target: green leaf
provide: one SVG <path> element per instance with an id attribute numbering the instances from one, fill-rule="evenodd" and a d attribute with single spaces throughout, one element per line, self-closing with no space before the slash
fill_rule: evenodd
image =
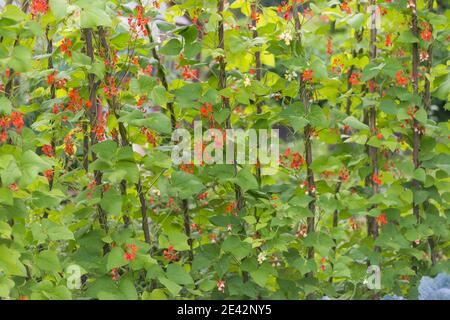
<path id="1" fill-rule="evenodd" d="M 155 86 L 152 91 L 151 96 L 156 105 L 164 106 L 166 105 L 168 101 L 167 92 L 164 87 L 159 85 L 160 86 Z"/>
<path id="2" fill-rule="evenodd" d="M 2 18 L 6 18 L 11 19 L 17 21 L 21 21 L 26 19 L 27 18 L 27 14 L 26 14 L 16 6 L 14 5 L 6 5 L 8 6 L 4 7 L 3 12 L 1 15 Z"/>
<path id="3" fill-rule="evenodd" d="M 295 131 L 295 132 L 299 132 L 310 122 L 303 117 L 290 116 L 289 119 L 290 123 Z"/>
<path id="4" fill-rule="evenodd" d="M 253 175 L 248 167 L 241 169 L 238 173 L 236 179 L 237 184 L 240 186 L 243 192 L 253 189 L 258 189 L 258 183 L 256 179 L 255 175 Z"/>
<path id="5" fill-rule="evenodd" d="M 164 277 L 157 279 L 168 289 L 172 296 L 177 296 L 180 291 L 183 288 L 174 282 Z"/>
<path id="6" fill-rule="evenodd" d="M 313 105 L 307 118 L 309 122 L 310 122 L 312 126 L 317 127 L 324 128 L 328 126 L 328 122 L 321 107 L 317 105 Z"/>
<path id="7" fill-rule="evenodd" d="M 82 8 L 80 15 L 80 24 L 81 28 L 94 28 L 100 26 L 111 27 L 112 23 L 111 19 L 104 9 L 91 6 Z"/>
<path id="8" fill-rule="evenodd" d="M 309 204 L 312 200 L 313 198 L 307 195 L 303 195 L 301 196 L 296 196 L 292 198 L 289 202 L 290 205 L 300 207 L 307 208 Z"/>
<path id="9" fill-rule="evenodd" d="M 117 148 L 117 143 L 111 140 L 107 140 L 96 144 L 92 146 L 92 150 L 96 153 L 98 157 L 108 160 L 109 160 L 113 157 L 116 152 Z"/>
<path id="10" fill-rule="evenodd" d="M 188 237 L 183 233 L 176 231 L 171 231 L 167 234 L 168 236 L 170 245 L 173 245 L 175 250 L 179 251 L 183 251 L 191 249 L 190 248 L 187 241 L 188 241 Z"/>
<path id="11" fill-rule="evenodd" d="M 195 103 L 195 101 L 201 98 L 202 94 L 202 89 L 201 84 L 197 83 L 193 83 L 191 84 L 187 84 L 178 89 L 174 90 L 174 94 L 176 98 L 176 101 L 180 102 L 179 103 L 181 108 L 192 108 Z"/>
<path id="12" fill-rule="evenodd" d="M 246 242 L 242 242 L 238 237 L 234 236 L 228 236 L 223 243 L 221 248 L 225 252 L 231 253 L 236 259 L 241 260 L 245 257 L 249 255 L 251 252 L 251 246 L 250 244 Z"/>
<path id="13" fill-rule="evenodd" d="M 21 46 L 16 46 L 12 51 L 11 57 L 8 66 L 18 72 L 26 72 L 30 70 L 32 66 L 31 62 L 33 61 L 31 51 L 27 47 Z"/>
<path id="14" fill-rule="evenodd" d="M 107 212 L 111 215 L 121 215 L 122 207 L 122 198 L 121 194 L 114 188 L 112 187 L 106 192 L 105 192 L 101 201 L 101 207 Z"/>
<path id="15" fill-rule="evenodd" d="M 52 250 L 47 250 L 40 252 L 36 258 L 35 257 L 35 262 L 38 268 L 44 271 L 53 272 L 57 272 L 61 271 L 61 267 L 59 259 L 56 252 Z"/>
<path id="16" fill-rule="evenodd" d="M 75 239 L 73 233 L 66 227 L 64 226 L 52 225 L 47 229 L 47 233 L 50 239 L 50 240 L 54 241 L 59 240 L 73 240 Z"/>
<path id="17" fill-rule="evenodd" d="M 398 111 L 398 106 L 395 102 L 395 101 L 390 98 L 383 98 L 380 103 L 380 104 L 379 108 L 385 113 L 391 115 L 396 115 Z"/>
<path id="18" fill-rule="evenodd" d="M 109 253 L 107 258 L 107 262 L 106 266 L 107 270 L 111 270 L 115 268 L 121 267 L 127 264 L 128 262 L 124 257 L 124 252 L 121 248 L 117 247 L 114 247 Z"/>
<path id="19" fill-rule="evenodd" d="M 153 291 L 149 292 L 148 291 L 144 292 L 142 296 L 142 300 L 167 300 L 167 297 L 163 289 L 154 289 Z"/>
<path id="20" fill-rule="evenodd" d="M 13 204 L 13 195 L 12 191 L 8 188 L 7 187 L 3 187 L 1 188 L 0 189 L 0 204 L 4 204 L 10 206 L 14 205 Z"/>
<path id="21" fill-rule="evenodd" d="M 66 0 L 50 0 L 49 3 L 51 10 L 56 19 L 59 20 L 65 17 L 67 13 L 68 3 Z"/>
<path id="22" fill-rule="evenodd" d="M 166 134 L 170 134 L 172 132 L 172 128 L 170 120 L 165 114 L 161 113 L 152 113 L 150 114 L 149 114 L 147 119 L 145 123 L 145 126 L 150 129 L 154 130 L 160 133 Z"/>
<path id="23" fill-rule="evenodd" d="M 183 199 L 186 199 L 193 195 L 200 193 L 204 187 L 200 180 L 194 175 L 183 172 L 175 172 L 172 176 L 172 192 L 176 195 Z"/>
<path id="24" fill-rule="evenodd" d="M 33 182 L 39 173 L 52 168 L 51 164 L 39 156 L 31 150 L 27 150 L 22 156 L 20 166 L 21 172 L 22 170 L 22 175 L 20 179 L 20 184 L 24 184 L 27 185 Z"/>
<path id="25" fill-rule="evenodd" d="M 408 30 L 400 33 L 400 35 L 397 39 L 398 42 L 405 43 L 414 43 L 419 42 L 418 38 L 409 30 Z"/>
<path id="26" fill-rule="evenodd" d="M 377 76 L 381 70 L 379 66 L 373 63 L 369 63 L 364 69 L 361 75 L 361 81 L 364 82 L 365 82 Z"/>
<path id="27" fill-rule="evenodd" d="M 251 278 L 255 281 L 255 283 L 262 287 L 266 286 L 266 284 L 268 281 L 271 275 L 270 269 L 268 264 L 265 264 L 260 268 L 254 271 L 251 271 L 250 274 Z"/>
<path id="28" fill-rule="evenodd" d="M 26 276 L 26 270 L 24 266 L 19 259 L 20 255 L 16 250 L 10 249 L 4 245 L 0 245 L 0 270 L 4 272 L 6 275 L 17 276 Z"/>
<path id="29" fill-rule="evenodd" d="M 425 182 L 426 178 L 426 174 L 424 169 L 420 168 L 419 168 L 414 171 L 414 179 L 415 179 L 421 182 Z"/>
<path id="30" fill-rule="evenodd" d="M 357 13 L 347 20 L 347 23 L 352 27 L 355 29 L 359 29 L 362 25 L 364 22 L 364 14 L 360 13 Z"/>
<path id="31" fill-rule="evenodd" d="M 15 284 L 15 282 L 8 278 L 4 275 L 0 275 L 0 297 L 3 298 L 9 298 L 11 289 L 14 288 Z"/>
<path id="32" fill-rule="evenodd" d="M 350 116 L 343 120 L 343 123 L 355 129 L 362 130 L 369 130 L 369 127 L 365 124 L 359 121 L 359 120 L 352 116 Z"/>
<path id="33" fill-rule="evenodd" d="M 159 53 L 163 55 L 172 55 L 176 56 L 177 55 L 181 52 L 182 48 L 183 47 L 181 42 L 179 40 L 175 39 L 171 39 L 160 49 Z"/>
<path id="34" fill-rule="evenodd" d="M 180 265 L 174 264 L 170 264 L 167 268 L 166 272 L 167 276 L 168 279 L 180 285 L 189 285 L 194 284 L 194 282 L 192 278 Z"/>
<path id="35" fill-rule="evenodd" d="M 8 98 L 4 97 L 0 97 L 0 114 L 8 115 L 11 113 L 12 109 L 12 105 Z"/>
<path id="36" fill-rule="evenodd" d="M 11 238 L 11 234 L 12 230 L 10 225 L 7 223 L 3 221 L 0 221 L 0 238 L 6 239 L 10 239 Z"/>
<path id="37" fill-rule="evenodd" d="M 181 28 L 177 33 L 179 34 L 185 39 L 186 43 L 190 43 L 194 42 L 197 38 L 198 34 L 197 26 L 196 25 L 192 25 L 190 26 Z"/>
<path id="38" fill-rule="evenodd" d="M 420 122 L 423 124 L 426 124 L 427 122 L 427 117 L 428 117 L 427 113 L 424 108 L 419 108 L 415 115 L 415 118 Z"/>

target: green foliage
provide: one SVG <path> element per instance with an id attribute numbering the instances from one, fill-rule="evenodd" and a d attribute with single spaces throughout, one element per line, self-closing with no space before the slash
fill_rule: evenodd
<path id="1" fill-rule="evenodd" d="M 428 2 L 417 1 L 418 33 L 410 28 L 412 11 L 404 1 L 379 2 L 382 23 L 375 40 L 377 57 L 370 57 L 369 2 L 298 2 L 301 30 L 296 30 L 293 8 L 268 6 L 256 0 L 257 12 L 252 12 L 251 1 L 231 0 L 223 13 L 218 12 L 217 1 L 172 1 L 161 22 L 156 0 L 134 8 L 129 1 L 48 0 L 48 8 L 32 0 L 29 6 L 6 5 L 0 15 L 0 299 L 33 299 L 301 299 L 328 296 L 339 299 L 369 299 L 387 294 L 416 298 L 419 278 L 449 271 L 450 211 L 450 153 L 448 41 L 449 35 L 448 13 L 428 9 Z M 178 127 L 193 131 L 193 121 L 202 120 L 203 130 L 232 128 L 257 129 L 281 128 L 280 166 L 276 169 L 264 165 L 200 164 L 173 165 L 171 134 Z M 381 267 L 381 289 L 369 290 L 365 284 L 367 264 Z M 417 46 L 420 55 L 417 91 L 412 82 L 412 49 Z M 380 232 L 376 237 L 366 233 L 372 217 Z M 224 48 L 219 47 L 219 21 L 224 23 Z M 181 16 L 193 22 L 183 27 L 175 22 Z M 376 128 L 370 127 L 370 110 L 375 110 Z M 420 130 L 420 148 L 415 147 L 414 130 Z M 420 220 L 413 215 L 413 203 L 419 206 Z M 418 151 L 418 165 L 412 162 L 413 151 Z M 378 157 L 375 177 L 373 155 Z M 311 142 L 311 152 L 304 148 Z"/>

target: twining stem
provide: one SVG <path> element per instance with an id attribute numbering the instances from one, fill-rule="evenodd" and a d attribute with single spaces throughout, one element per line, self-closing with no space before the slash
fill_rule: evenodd
<path id="1" fill-rule="evenodd" d="M 347 92 L 352 88 L 352 82 L 350 81 L 352 74 L 354 70 L 354 65 L 353 63 L 347 73 Z M 358 45 L 362 41 L 364 32 L 364 28 L 362 27 L 357 31 L 355 31 L 355 37 Z M 346 100 L 346 104 L 345 109 L 346 114 L 350 116 L 351 114 L 351 109 L 352 97 L 348 96 Z M 333 228 L 337 228 L 339 220 L 339 210 L 335 209 L 333 213 Z M 340 176 L 335 188 L 335 199 L 338 200 L 338 195 L 340 191 L 342 184 L 342 179 Z M 359 51 L 353 48 L 352 53 L 352 57 L 353 59 L 357 57 L 359 52 L 360 54 L 362 50 L 361 48 Z M 358 12 L 360 12 L 361 6 L 358 1 L 357 9 L 358 7 Z M 333 254 L 336 255 L 336 244 L 333 248 Z M 330 282 L 333 282 L 333 277 L 330 277 Z M 334 24 L 334 20 L 332 25 L 334 28 L 335 22 Z"/>
<path id="2" fill-rule="evenodd" d="M 97 91 L 98 84 L 95 80 L 95 75 L 89 72 L 88 76 L 89 96 L 89 100 L 91 104 L 91 110 L 87 110 L 89 119 L 91 124 L 91 128 L 96 125 L 98 120 Z M 92 28 L 85 28 L 83 31 L 86 47 L 85 46 L 86 53 L 90 58 L 92 64 L 94 61 L 93 32 Z M 108 224 L 107 215 L 99 203 L 97 206 L 97 210 L 101 227 L 108 234 Z M 102 187 L 102 172 L 98 170 L 94 170 L 94 178 L 97 187 Z M 91 129 L 90 139 L 93 146 L 97 143 L 97 138 L 95 132 Z M 89 162 L 89 148 L 84 155 L 84 160 L 88 162 L 84 164 L 86 170 L 88 170 Z M 89 138 L 87 132 L 84 130 L 84 145 L 88 140 L 87 147 L 89 147 Z M 110 251 L 109 245 L 105 244 L 103 250 L 105 254 Z M 97 158 L 96 154 L 92 151 L 92 159 L 94 162 Z M 103 196 L 103 192 L 101 189 L 101 196 Z M 87 124 L 86 128 L 82 128 L 87 130 Z"/>
<path id="3" fill-rule="evenodd" d="M 159 54 L 154 46 L 151 50 L 153 59 L 155 59 L 157 63 L 157 76 L 163 86 L 167 91 L 169 90 L 168 83 L 165 72 L 164 67 L 162 63 Z M 167 104 L 167 109 L 169 110 L 172 128 L 172 130 L 175 130 L 177 125 L 173 102 L 169 101 Z M 154 42 L 151 29 L 148 23 L 145 27 L 147 34 L 148 39 L 150 44 L 153 44 Z M 139 5 L 143 6 L 141 0 L 138 0 Z"/>
<path id="4" fill-rule="evenodd" d="M 422 97 L 423 105 L 428 115 L 431 107 L 431 84 L 429 78 L 425 77 L 424 91 Z M 433 236 L 428 237 L 428 242 L 430 249 L 430 253 L 432 265 L 436 265 L 437 258 L 435 250 L 435 240 Z M 431 42 L 427 49 L 428 58 L 426 62 L 426 70 L 425 72 L 429 74 L 431 70 L 433 59 L 433 47 Z M 433 11 L 433 6 L 434 0 L 428 0 L 428 11 L 431 12 Z M 425 207 L 428 203 L 428 201 L 425 201 Z M 430 31 L 432 31 L 432 27 L 430 24 Z M 426 206 L 425 209 L 426 211 Z"/>
<path id="5" fill-rule="evenodd" d="M 193 245 L 193 240 L 191 236 L 191 224 L 189 215 L 188 200 L 183 198 L 182 203 L 182 209 L 184 221 L 184 227 L 185 233 L 188 239 L 189 250 L 188 255 L 189 253 L 188 260 L 189 264 L 192 265 L 193 260 L 194 256 Z"/>
<path id="6" fill-rule="evenodd" d="M 167 78 L 164 70 L 164 66 L 162 65 L 160 56 L 156 50 L 156 47 L 152 47 L 151 52 L 153 57 L 157 63 L 157 76 L 160 80 L 160 81 L 164 88 L 168 91 L 169 89 Z M 177 122 L 173 102 L 169 101 L 167 104 L 167 109 L 169 110 L 171 122 L 172 130 L 175 130 L 177 127 Z M 190 222 L 186 227 L 185 223 L 185 232 L 188 237 L 190 241 L 191 246 L 190 257 L 190 262 L 192 262 L 193 257 L 191 257 L 192 253 L 192 240 L 190 237 L 191 230 L 190 229 Z M 150 44 L 154 43 L 154 41 L 151 30 L 149 24 L 146 24 L 145 26 Z M 187 207 L 183 211 L 184 216 L 184 220 L 190 221 L 189 217 L 189 213 Z M 139 0 L 139 4 L 142 5 L 142 1 Z"/>
<path id="7" fill-rule="evenodd" d="M 255 0 L 255 2 L 251 4 L 252 18 L 252 33 L 253 39 L 257 39 L 259 35 L 257 29 L 257 24 L 258 4 L 259 0 Z M 262 78 L 262 72 L 261 51 L 256 49 L 254 56 L 255 60 L 255 72 L 256 70 L 255 79 L 260 82 Z M 257 157 L 256 176 L 259 185 L 261 185 L 261 169 L 259 163 L 259 157 Z M 256 101 L 256 113 L 259 115 L 262 111 L 262 101 Z M 257 146 L 257 152 L 259 152 L 259 140 Z"/>
<path id="8" fill-rule="evenodd" d="M 431 85 L 430 80 L 426 77 L 425 76 L 425 80 L 423 96 L 423 101 L 424 107 L 428 114 L 430 112 L 431 102 Z M 433 47 L 431 42 L 428 47 L 427 52 L 428 58 L 426 64 L 426 73 L 430 73 L 432 65 L 433 59 Z M 431 12 L 433 11 L 433 6 L 434 0 L 428 0 L 428 11 Z M 430 30 L 432 33 L 432 27 L 430 24 Z"/>
<path id="9" fill-rule="evenodd" d="M 412 81 L 414 94 L 418 95 L 419 93 L 418 73 L 419 61 L 419 51 L 418 42 L 414 42 L 412 45 Z M 418 130 L 419 124 L 415 118 L 413 121 L 413 162 L 415 169 L 418 169 L 420 166 L 419 156 L 421 135 L 419 128 Z M 411 0 L 412 6 L 412 15 L 411 30 L 414 36 L 418 37 L 418 22 L 416 4 L 416 0 Z M 414 196 L 413 199 L 413 213 L 416 218 L 417 223 L 420 223 L 420 212 L 419 203 L 418 205 Z M 417 179 L 413 179 L 412 183 L 414 191 L 418 191 L 420 187 L 420 183 Z"/>
<path id="10" fill-rule="evenodd" d="M 219 41 L 218 48 L 224 51 L 225 49 L 224 24 L 223 16 L 224 4 L 224 0 L 218 0 L 218 12 L 221 17 L 219 21 L 218 30 L 218 35 Z M 224 56 L 219 56 L 219 88 L 222 90 L 227 88 L 226 75 L 226 62 Z M 236 201 L 236 207 L 238 210 L 242 210 L 244 206 L 244 201 L 241 188 L 238 184 L 234 184 L 235 195 Z M 226 121 L 226 128 L 231 130 L 231 116 L 232 110 L 231 110 L 229 98 L 225 97 L 222 97 L 222 105 L 224 109 L 228 109 L 229 113 L 228 117 Z M 234 166 L 235 174 L 237 174 L 237 165 L 234 161 Z"/>
<path id="11" fill-rule="evenodd" d="M 48 25 L 46 29 L 47 47 L 47 51 L 46 49 L 47 54 L 49 54 L 47 65 L 47 69 L 51 70 L 54 66 L 53 65 L 53 56 L 52 58 L 53 50 L 53 44 L 52 40 L 49 36 L 49 27 Z M 52 100 L 55 99 L 56 95 L 56 89 L 54 81 L 51 83 L 50 90 L 50 97 Z M 49 188 L 50 192 L 53 188 L 54 178 L 54 173 L 52 174 L 49 180 Z M 55 150 L 55 141 L 54 136 L 52 133 L 51 146 L 52 146 L 52 150 Z M 48 213 L 47 209 L 44 213 L 43 217 L 46 218 L 48 217 Z"/>
<path id="12" fill-rule="evenodd" d="M 365 181 L 370 184 L 372 195 L 379 193 L 379 185 L 377 180 L 379 175 L 378 162 L 378 148 L 371 146 L 367 146 L 368 153 L 371 164 L 371 177 Z M 369 48 L 369 58 L 372 63 L 376 59 L 377 55 L 376 38 L 377 38 L 376 19 L 377 12 L 375 11 L 376 0 L 371 0 L 370 5 L 372 9 L 371 14 Z M 377 129 L 377 113 L 376 106 L 371 106 L 364 116 L 366 123 L 368 123 L 371 133 L 376 135 Z M 375 239 L 379 236 L 378 224 L 376 218 L 369 216 L 367 218 L 367 229 L 368 235 Z M 375 246 L 374 250 L 379 253 L 380 247 Z"/>
<path id="13" fill-rule="evenodd" d="M 312 198 L 312 199 L 308 206 L 313 216 L 307 218 L 307 233 L 311 234 L 315 232 L 315 218 L 316 204 L 315 181 L 314 174 L 311 166 L 313 159 L 311 140 L 311 137 L 313 132 L 313 128 L 309 123 L 304 129 L 305 162 L 306 164 L 308 188 L 308 193 Z M 299 93 L 300 99 L 304 106 L 305 115 L 308 115 L 310 111 L 310 103 L 311 93 L 306 84 L 300 76 L 299 79 Z M 301 33 L 302 26 L 300 21 L 297 2 L 295 0 L 292 6 L 292 12 L 294 20 L 297 42 L 301 47 L 302 42 Z M 308 259 L 314 259 L 315 251 L 313 246 L 307 247 L 307 255 Z M 308 272 L 307 277 L 313 277 L 313 272 Z"/>
<path id="14" fill-rule="evenodd" d="M 110 47 L 107 40 L 106 35 L 106 31 L 102 26 L 98 27 L 98 32 L 100 43 L 104 50 L 105 58 L 108 62 L 111 62 L 111 56 Z M 113 113 L 116 119 L 119 119 L 119 112 L 120 106 L 117 101 L 116 97 L 114 95 L 110 98 L 107 98 L 108 105 L 110 106 Z M 118 122 L 119 132 L 121 139 L 121 146 L 128 146 L 130 145 L 128 141 L 126 129 L 122 122 Z M 124 178 L 120 183 L 121 196 L 125 197 L 127 193 L 127 183 Z M 130 223 L 130 218 L 124 214 L 123 217 L 125 227 L 128 227 Z M 107 78 L 111 76 L 111 72 L 107 72 L 106 75 Z"/>
<path id="15" fill-rule="evenodd" d="M 147 204 L 146 200 L 145 195 L 140 177 L 135 185 L 137 192 L 140 204 L 141 216 L 141 223 L 145 242 L 151 246 L 151 251 L 153 251 L 151 238 L 150 234 L 148 217 L 147 210 Z M 110 48 L 106 38 L 106 31 L 100 26 L 99 33 L 100 41 L 105 52 L 105 57 L 109 60 L 111 59 Z M 123 122 L 118 122 L 119 132 L 121 139 L 122 146 L 132 146 L 128 138 L 126 129 Z M 117 119 L 119 118 L 119 113 L 120 105 L 114 96 L 108 100 L 108 103 L 111 107 L 114 114 Z M 120 184 L 121 192 L 122 195 L 126 195 L 126 180 L 122 180 Z M 129 225 L 129 217 L 125 215 L 124 218 L 125 225 Z"/>
<path id="16" fill-rule="evenodd" d="M 143 228 L 145 242 L 151 246 L 151 253 L 153 249 L 152 246 L 151 236 L 150 238 L 149 224 L 147 212 L 147 204 L 144 193 L 142 187 L 141 179 L 139 177 L 138 183 L 136 183 L 136 187 L 139 198 L 141 211 L 142 225 L 142 230 Z"/>
<path id="17" fill-rule="evenodd" d="M 219 89 L 223 90 L 227 88 L 225 50 L 224 20 L 223 14 L 224 8 L 224 0 L 218 0 L 218 13 L 220 17 L 218 25 L 218 38 L 219 42 L 218 47 L 224 54 L 218 57 L 219 65 Z M 245 207 L 244 200 L 242 191 L 239 185 L 235 183 L 233 187 L 234 187 L 236 203 L 236 208 L 239 212 Z M 226 128 L 231 130 L 231 114 L 232 112 L 230 104 L 229 98 L 225 97 L 222 97 L 222 107 L 229 110 L 229 114 L 226 120 Z M 247 282 L 249 277 L 248 272 L 243 272 L 243 282 Z M 237 173 L 237 164 L 234 160 L 234 170 L 235 176 Z M 245 233 L 245 227 L 244 230 Z"/>

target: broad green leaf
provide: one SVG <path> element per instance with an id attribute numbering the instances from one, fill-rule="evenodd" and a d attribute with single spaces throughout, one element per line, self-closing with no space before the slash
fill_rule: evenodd
<path id="1" fill-rule="evenodd" d="M 56 252 L 52 250 L 46 250 L 41 252 L 40 252 L 35 259 L 36 266 L 43 271 L 52 272 L 57 272 L 61 271 L 61 267 L 60 262 L 58 256 Z"/>
<path id="2" fill-rule="evenodd" d="M 365 124 L 359 121 L 359 120 L 352 116 L 350 116 L 345 119 L 344 119 L 343 123 L 355 129 L 362 130 L 369 130 L 369 127 Z"/>
<path id="3" fill-rule="evenodd" d="M 183 288 L 174 282 L 164 277 L 163 277 L 158 280 L 168 289 L 172 296 L 176 297 L 179 293 L 181 290 Z"/>
<path id="4" fill-rule="evenodd" d="M 112 23 L 111 19 L 107 13 L 103 9 L 89 6 L 89 7 L 82 8 L 80 15 L 80 22 L 81 28 L 94 28 L 100 26 L 111 27 Z"/>
<path id="5" fill-rule="evenodd" d="M 11 113 L 12 109 L 12 105 L 8 98 L 4 97 L 0 97 L 0 114 L 7 115 L 8 115 Z"/>
<path id="6" fill-rule="evenodd" d="M 126 259 L 124 257 L 124 252 L 121 248 L 117 247 L 114 247 L 109 253 L 107 257 L 107 261 L 106 268 L 108 270 L 110 270 L 114 268 L 118 268 L 123 266 L 127 264 L 128 263 Z"/>
<path id="7" fill-rule="evenodd" d="M 49 4 L 55 18 L 59 20 L 65 17 L 67 13 L 68 3 L 66 0 L 49 0 Z"/>
<path id="8" fill-rule="evenodd" d="M 15 5 L 13 5 L 9 4 L 3 8 L 3 12 L 1 13 L 1 17 L 4 18 L 13 19 L 11 20 L 20 21 L 24 20 L 27 18 L 27 14 L 26 14 Z"/>
<path id="9" fill-rule="evenodd" d="M 20 255 L 18 252 L 5 246 L 6 245 L 0 245 L 0 270 L 4 272 L 4 274 L 14 276 L 19 276 L 26 277 L 26 270 L 24 266 L 19 259 Z"/>
<path id="10" fill-rule="evenodd" d="M 180 285 L 189 285 L 194 283 L 193 279 L 192 278 L 180 265 L 176 264 L 169 264 L 166 271 L 167 278 L 172 281 Z"/>
<path id="11" fill-rule="evenodd" d="M 165 44 L 163 46 L 160 50 L 159 53 L 163 55 L 177 55 L 181 52 L 182 48 L 182 44 L 179 40 L 175 39 L 171 39 Z"/>

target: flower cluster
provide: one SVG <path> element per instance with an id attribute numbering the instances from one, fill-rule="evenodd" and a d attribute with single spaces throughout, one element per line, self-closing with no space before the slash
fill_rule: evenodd
<path id="1" fill-rule="evenodd" d="M 66 154 L 66 155 L 70 156 L 74 154 L 74 149 L 73 138 L 72 134 L 69 134 L 65 136 L 64 141 L 64 151 Z"/>
<path id="2" fill-rule="evenodd" d="M 32 15 L 35 16 L 39 14 L 46 14 L 48 9 L 48 7 L 47 0 L 32 0 L 31 5 L 31 7 Z"/>
<path id="3" fill-rule="evenodd" d="M 310 69 L 306 69 L 308 70 L 304 70 L 302 77 L 302 80 L 306 82 L 311 82 L 312 84 L 313 80 L 313 71 Z"/>
<path id="4" fill-rule="evenodd" d="M 63 39 L 61 43 L 60 48 L 61 52 L 69 57 L 72 57 L 72 53 L 70 49 L 71 49 L 72 45 L 72 43 L 70 39 L 64 38 Z"/>
<path id="5" fill-rule="evenodd" d="M 382 181 L 378 174 L 377 173 L 373 173 L 372 178 L 373 183 L 377 184 L 378 185 L 382 185 Z"/>
<path id="6" fill-rule="evenodd" d="M 187 65 L 184 65 L 182 69 L 182 77 L 184 80 L 188 80 L 197 79 L 199 75 L 199 71 L 196 69 L 192 69 L 191 66 Z"/>
<path id="7" fill-rule="evenodd" d="M 387 34 L 385 38 L 385 46 L 388 47 L 393 45 L 393 44 L 390 34 Z"/>
<path id="8" fill-rule="evenodd" d="M 169 261 L 177 261 L 178 259 L 178 257 L 175 248 L 174 250 L 174 246 L 169 246 L 169 248 L 168 249 L 163 251 L 164 257 Z"/>
<path id="9" fill-rule="evenodd" d="M 409 81 L 408 77 L 403 77 L 403 73 L 402 71 L 398 71 L 396 74 L 397 85 L 398 84 L 400 86 L 405 86 L 407 85 Z"/>
<path id="10" fill-rule="evenodd" d="M 107 76 L 104 83 L 102 83 L 103 90 L 108 99 L 112 99 L 114 97 L 118 95 L 119 90 L 116 86 L 115 79 L 113 76 L 109 76 L 108 78 Z"/>
<path id="11" fill-rule="evenodd" d="M 284 41 L 284 42 L 286 45 L 290 45 L 290 44 L 293 39 L 291 32 L 288 30 L 286 30 L 278 36 L 278 39 Z"/>
<path id="12" fill-rule="evenodd" d="M 361 73 L 359 72 L 352 72 L 349 78 L 349 82 L 354 86 L 358 85 L 359 83 L 360 85 Z"/>
<path id="13" fill-rule="evenodd" d="M 14 111 L 10 114 L 10 118 L 12 123 L 16 128 L 18 133 L 20 133 L 24 125 L 23 116 L 21 112 L 18 111 Z"/>
<path id="14" fill-rule="evenodd" d="M 236 217 L 237 215 L 237 210 L 235 208 L 235 203 L 236 202 L 232 201 L 228 204 L 230 205 L 227 205 L 225 211 L 226 209 L 226 214 L 228 214 L 233 213 Z"/>
<path id="15" fill-rule="evenodd" d="M 224 293 L 225 289 L 225 281 L 221 280 L 218 280 L 217 283 L 217 287 L 218 291 Z"/>
<path id="16" fill-rule="evenodd" d="M 349 178 L 349 174 L 348 170 L 344 167 L 340 170 L 339 174 L 339 178 L 340 178 L 342 182 L 347 182 Z"/>
<path id="17" fill-rule="evenodd" d="M 376 220 L 377 222 L 380 226 L 384 225 L 388 223 L 386 215 L 383 213 L 378 216 L 377 216 Z"/>
<path id="18" fill-rule="evenodd" d="M 289 20 L 291 17 L 291 9 L 292 7 L 287 3 L 289 2 L 284 1 L 280 3 L 282 4 L 278 6 L 278 10 L 277 8 L 279 14 L 283 14 L 283 18 L 286 20 Z"/>
<path id="19" fill-rule="evenodd" d="M 425 22 L 421 22 L 420 27 L 421 25 L 422 29 L 420 35 L 423 40 L 427 42 L 431 41 L 432 35 L 429 24 Z"/>
<path id="20" fill-rule="evenodd" d="M 148 17 L 144 17 L 145 13 L 145 9 L 143 6 L 139 5 L 136 8 L 137 13 L 135 17 L 131 12 L 127 21 L 131 31 L 132 39 L 136 40 L 138 36 L 142 33 L 142 35 L 147 36 L 148 35 L 147 26 L 149 19 Z"/>
<path id="21" fill-rule="evenodd" d="M 7 116 L 0 117 L 0 127 L 1 131 L 0 138 L 0 142 L 4 142 L 8 139 L 8 134 L 7 130 L 10 126 L 11 122 L 16 128 L 18 133 L 20 133 L 24 125 L 23 116 L 22 118 L 22 113 L 18 111 L 13 111 L 8 118 Z"/>
<path id="22" fill-rule="evenodd" d="M 125 249 L 124 256 L 125 260 L 129 261 L 133 261 L 136 257 L 136 254 L 138 249 L 136 245 L 134 244 L 127 244 L 125 245 Z"/>
<path id="23" fill-rule="evenodd" d="M 326 52 L 329 56 L 330 55 L 333 53 L 332 46 L 331 38 L 328 38 L 327 41 L 327 45 Z"/>
<path id="24" fill-rule="evenodd" d="M 41 148 L 42 153 L 49 157 L 53 157 L 54 155 L 53 149 L 51 145 L 43 145 Z"/>
<path id="25" fill-rule="evenodd" d="M 286 161 L 290 161 L 290 162 L 288 166 L 292 169 L 299 170 L 300 168 L 305 162 L 304 158 L 298 153 L 291 153 L 291 149 L 289 148 L 285 150 L 284 154 L 280 156 L 280 164 L 284 166 L 287 166 L 287 165 Z"/>

